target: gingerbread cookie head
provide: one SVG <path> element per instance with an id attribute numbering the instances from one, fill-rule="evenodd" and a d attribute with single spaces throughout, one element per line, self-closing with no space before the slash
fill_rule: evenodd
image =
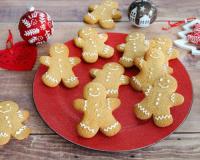
<path id="1" fill-rule="evenodd" d="M 49 54 L 51 55 L 49 56 L 58 56 L 58 57 L 63 54 L 67 56 L 67 58 L 69 54 L 69 50 L 68 47 L 64 44 L 60 43 L 56 43 L 52 45 L 51 45 Z"/>
<path id="2" fill-rule="evenodd" d="M 30 133 L 31 132 L 29 128 L 22 124 L 25 120 L 27 120 L 29 116 L 29 112 L 27 111 L 20 111 L 18 106 L 15 102 L 11 101 L 4 101 L 0 102 L 0 119 L 1 123 L 0 128 L 0 145 L 3 145 L 9 142 L 11 136 L 15 138 L 15 139 L 22 140 L 28 137 Z"/>
<path id="3" fill-rule="evenodd" d="M 165 56 L 162 51 L 163 50 L 161 50 L 158 48 L 150 48 L 152 49 L 148 49 L 150 50 L 146 53 L 145 58 L 146 61 L 156 61 L 157 63 L 157 61 L 161 63 L 164 63 L 165 61 Z"/>
<path id="4" fill-rule="evenodd" d="M 78 35 L 82 38 L 86 38 L 95 37 L 96 34 L 96 37 L 98 33 L 96 29 L 89 27 L 85 27 L 81 29 L 78 33 Z"/>
<path id="5" fill-rule="evenodd" d="M 102 5 L 103 3 L 106 7 L 110 7 L 114 9 L 118 9 L 119 8 L 119 4 L 115 1 L 111 0 L 103 0 Z"/>
<path id="6" fill-rule="evenodd" d="M 120 75 L 124 73 L 125 71 L 123 67 L 119 64 L 114 62 L 110 62 L 112 63 L 108 63 L 104 65 L 103 69 L 108 71 L 109 73 L 109 71 L 118 73 Z"/>
<path id="7" fill-rule="evenodd" d="M 155 83 L 154 87 L 157 88 L 161 89 L 163 93 L 164 92 L 175 92 L 177 88 L 177 83 L 176 79 L 171 76 L 167 74 L 164 75 L 155 81 Z"/>
<path id="8" fill-rule="evenodd" d="M 106 97 L 106 91 L 104 86 L 99 83 L 89 83 L 84 87 L 84 91 L 83 95 L 84 93 L 84 98 L 87 99 L 99 99 L 97 98 L 101 99 L 105 99 Z"/>

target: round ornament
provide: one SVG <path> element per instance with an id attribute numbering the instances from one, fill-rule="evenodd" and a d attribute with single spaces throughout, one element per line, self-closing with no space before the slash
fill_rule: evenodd
<path id="1" fill-rule="evenodd" d="M 150 0 L 135 0 L 129 7 L 128 12 L 128 16 L 130 21 L 134 26 L 141 27 L 147 27 L 156 20 L 157 14 L 157 9 L 152 3 Z"/>
<path id="2" fill-rule="evenodd" d="M 45 12 L 38 10 L 34 10 L 34 9 L 32 6 L 29 11 L 24 14 L 20 19 L 18 29 L 19 27 L 20 34 L 22 38 L 30 44 L 39 45 L 48 41 L 49 37 L 52 35 L 53 31 L 53 21 L 52 21 L 50 16 Z"/>

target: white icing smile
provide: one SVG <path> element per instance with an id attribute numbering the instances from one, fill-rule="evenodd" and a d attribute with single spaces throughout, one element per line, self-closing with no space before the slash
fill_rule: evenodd
<path id="1" fill-rule="evenodd" d="M 92 88 L 89 88 L 89 95 L 93 97 L 97 97 L 100 96 L 100 89 L 98 88 L 96 88 L 96 90 Z"/>
<path id="2" fill-rule="evenodd" d="M 59 47 L 55 46 L 55 52 L 58 53 L 64 53 L 64 51 L 63 48 L 64 50 L 63 46 Z"/>
<path id="3" fill-rule="evenodd" d="M 161 77 L 159 81 L 160 81 L 158 84 L 160 88 L 169 88 L 170 79 L 169 81 L 169 79 L 165 79 L 165 80 L 162 78 Z"/>
<path id="4" fill-rule="evenodd" d="M 160 53 L 158 52 L 152 52 L 154 53 L 150 54 L 151 57 L 156 59 L 160 58 Z"/>
<path id="5" fill-rule="evenodd" d="M 115 71 L 119 70 L 121 68 L 119 66 L 115 66 L 111 64 L 107 65 L 111 68 L 108 69 Z"/>

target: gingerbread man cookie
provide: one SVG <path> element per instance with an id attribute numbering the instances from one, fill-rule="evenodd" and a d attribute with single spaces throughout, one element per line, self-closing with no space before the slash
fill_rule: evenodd
<path id="1" fill-rule="evenodd" d="M 165 56 L 166 60 L 166 65 L 168 65 L 168 61 L 174 59 L 176 59 L 179 55 L 179 51 L 177 49 L 173 48 L 173 42 L 169 37 L 165 36 L 158 36 L 160 37 L 156 37 L 151 40 L 150 41 L 150 48 L 156 48 L 161 49 Z M 169 72 L 172 73 L 173 73 L 173 69 L 171 67 L 165 66 L 169 68 Z"/>
<path id="2" fill-rule="evenodd" d="M 80 63 L 80 59 L 76 57 L 69 57 L 69 51 L 67 46 L 63 44 L 57 43 L 50 47 L 50 56 L 41 56 L 40 59 L 40 63 L 49 67 L 48 71 L 42 76 L 42 80 L 44 83 L 46 85 L 50 87 L 55 87 L 62 81 L 65 86 L 69 88 L 72 88 L 78 85 L 79 84 L 79 80 L 78 79 L 74 74 L 72 68 L 76 65 Z"/>
<path id="3" fill-rule="evenodd" d="M 12 136 L 18 140 L 22 140 L 28 137 L 30 133 L 31 132 L 29 128 L 22 124 L 23 122 L 27 120 L 29 116 L 29 112 L 27 111 L 20 111 L 18 106 L 15 102 L 9 101 L 3 101 L 1 102 L 0 103 L 0 141 L 0 145 L 4 145 L 4 144 L 8 143 L 11 137 Z"/>
<path id="4" fill-rule="evenodd" d="M 123 56 L 121 57 L 119 62 L 125 67 L 132 67 L 134 64 L 134 59 L 137 57 L 144 57 L 145 53 L 148 51 L 149 47 L 149 41 L 145 39 L 145 35 L 141 33 L 136 32 L 132 32 L 134 33 L 129 34 L 126 39 L 126 43 L 121 44 L 117 46 L 117 50 L 121 52 L 123 52 Z"/>
<path id="5" fill-rule="evenodd" d="M 85 138 L 91 138 L 97 134 L 98 130 L 99 130 L 104 134 L 107 136 L 113 136 L 117 134 L 120 130 L 121 129 L 121 125 L 115 118 L 112 114 L 112 113 L 115 109 L 119 107 L 120 103 L 120 100 L 116 98 L 106 98 L 106 90 L 104 86 L 102 84 L 98 83 L 90 82 L 84 87 L 84 91 L 83 95 L 84 99 L 77 99 L 75 100 L 73 106 L 74 104 L 75 109 L 84 113 L 84 115 L 81 122 L 78 124 L 77 129 L 79 135 Z"/>
<path id="6" fill-rule="evenodd" d="M 98 69 L 91 69 L 90 72 L 91 76 L 95 78 L 94 79 L 93 82 L 97 82 L 103 84 L 103 85 L 106 89 L 107 93 L 107 97 L 114 97 L 112 98 L 118 97 L 118 92 L 120 85 L 125 85 L 129 84 L 129 77 L 124 75 L 124 69 L 120 64 L 113 62 L 112 62 L 104 65 L 102 70 Z"/>
<path id="7" fill-rule="evenodd" d="M 170 109 L 171 107 L 181 105 L 184 101 L 184 97 L 176 92 L 177 86 L 177 81 L 173 77 L 168 74 L 165 75 L 157 79 L 151 88 L 148 92 L 143 100 L 134 107 L 134 111 L 137 117 L 138 118 L 142 120 L 146 120 L 151 118 L 153 116 L 154 123 L 158 126 L 161 127 L 165 127 L 171 125 L 173 122 L 173 117 L 171 113 L 170 114 Z"/>
<path id="8" fill-rule="evenodd" d="M 119 4 L 116 2 L 112 0 L 103 0 L 101 4 L 99 5 L 90 5 L 88 11 L 89 9 L 89 13 L 88 14 L 84 16 L 84 21 L 89 24 L 94 24 L 99 23 L 102 28 L 111 29 L 115 27 L 115 25 L 114 20 L 118 20 L 121 19 L 121 12 L 117 9 L 119 8 Z"/>
<path id="9" fill-rule="evenodd" d="M 108 35 L 106 34 L 98 34 L 98 32 L 93 28 L 86 28 L 88 27 L 81 29 L 78 34 L 79 36 L 79 37 L 74 39 L 75 43 L 77 47 L 82 48 L 83 51 L 82 56 L 85 62 L 91 63 L 95 63 L 98 59 L 98 56 L 105 58 L 109 58 L 113 56 L 114 52 L 114 49 L 111 47 L 105 44 L 108 38 Z"/>
<path id="10" fill-rule="evenodd" d="M 165 56 L 161 50 L 157 48 L 151 48 L 146 54 L 144 58 L 138 57 L 139 58 L 135 58 L 134 63 L 140 70 L 139 74 L 131 78 L 130 83 L 133 88 L 139 91 L 144 91 L 144 92 L 148 89 L 149 85 L 151 86 L 157 78 L 161 76 L 166 73 L 170 73 L 169 72 L 168 68 L 166 68 L 166 60 Z"/>

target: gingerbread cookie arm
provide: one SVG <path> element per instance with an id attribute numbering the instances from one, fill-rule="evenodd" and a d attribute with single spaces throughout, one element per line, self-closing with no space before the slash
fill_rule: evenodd
<path id="1" fill-rule="evenodd" d="M 75 101 L 74 99 L 73 105 L 75 109 L 81 112 L 86 111 L 88 106 L 87 103 L 89 101 L 82 99 L 76 99 Z"/>
<path id="2" fill-rule="evenodd" d="M 106 42 L 108 38 L 108 35 L 106 34 L 98 34 L 98 37 L 104 42 Z"/>
<path id="3" fill-rule="evenodd" d="M 74 57 L 70 57 L 69 59 L 70 65 L 71 63 L 72 67 L 75 66 L 81 62 L 80 58 Z"/>
<path id="4" fill-rule="evenodd" d="M 93 4 L 91 5 L 89 5 L 88 10 L 90 12 L 94 11 L 98 6 L 99 5 Z"/>
<path id="5" fill-rule="evenodd" d="M 127 44 L 124 43 L 122 44 L 117 45 L 117 50 L 120 52 L 124 52 L 125 48 L 125 45 Z"/>
<path id="6" fill-rule="evenodd" d="M 100 53 L 99 52 L 99 56 L 103 57 L 104 58 L 108 58 L 112 57 L 114 53 L 114 49 L 108 45 L 104 45 L 104 47 Z"/>
<path id="7" fill-rule="evenodd" d="M 27 120 L 30 114 L 29 113 L 29 112 L 24 110 L 24 111 L 19 110 L 17 113 L 17 117 L 18 117 L 20 122 L 23 122 Z"/>
<path id="8" fill-rule="evenodd" d="M 91 69 L 90 71 L 90 75 L 94 78 L 99 74 L 101 70 L 99 69 Z"/>
<path id="9" fill-rule="evenodd" d="M 99 23 L 102 28 L 108 29 L 111 29 L 115 27 L 115 24 L 113 19 L 111 18 L 113 17 L 108 17 L 105 19 L 101 19 L 100 18 Z"/>
<path id="10" fill-rule="evenodd" d="M 74 42 L 77 47 L 82 48 L 84 45 L 84 40 L 82 38 L 78 37 L 76 38 L 74 38 Z"/>
<path id="11" fill-rule="evenodd" d="M 174 93 L 170 96 L 170 100 L 172 104 L 172 107 L 175 106 L 181 105 L 184 101 L 184 97 L 180 94 L 176 93 Z"/>
<path id="12" fill-rule="evenodd" d="M 121 75 L 120 80 L 120 81 L 122 85 L 126 85 L 129 84 L 129 77 L 124 75 Z"/>
<path id="13" fill-rule="evenodd" d="M 51 62 L 51 57 L 47 56 L 41 56 L 39 60 L 41 64 L 45 65 L 46 66 L 50 66 Z"/>
<path id="14" fill-rule="evenodd" d="M 114 110 L 120 106 L 121 102 L 118 98 L 107 98 L 107 107 L 113 111 Z"/>
<path id="15" fill-rule="evenodd" d="M 134 62 L 135 66 L 136 66 L 141 70 L 145 67 L 146 63 L 147 62 L 143 59 L 145 58 L 140 57 L 136 57 L 134 60 Z"/>
<path id="16" fill-rule="evenodd" d="M 169 48 L 167 52 L 167 58 L 168 60 L 175 59 L 179 56 L 179 51 L 178 50 L 173 48 Z"/>
<path id="17" fill-rule="evenodd" d="M 116 20 L 121 19 L 122 15 L 120 11 L 117 9 L 113 9 L 112 14 L 112 18 Z"/>

